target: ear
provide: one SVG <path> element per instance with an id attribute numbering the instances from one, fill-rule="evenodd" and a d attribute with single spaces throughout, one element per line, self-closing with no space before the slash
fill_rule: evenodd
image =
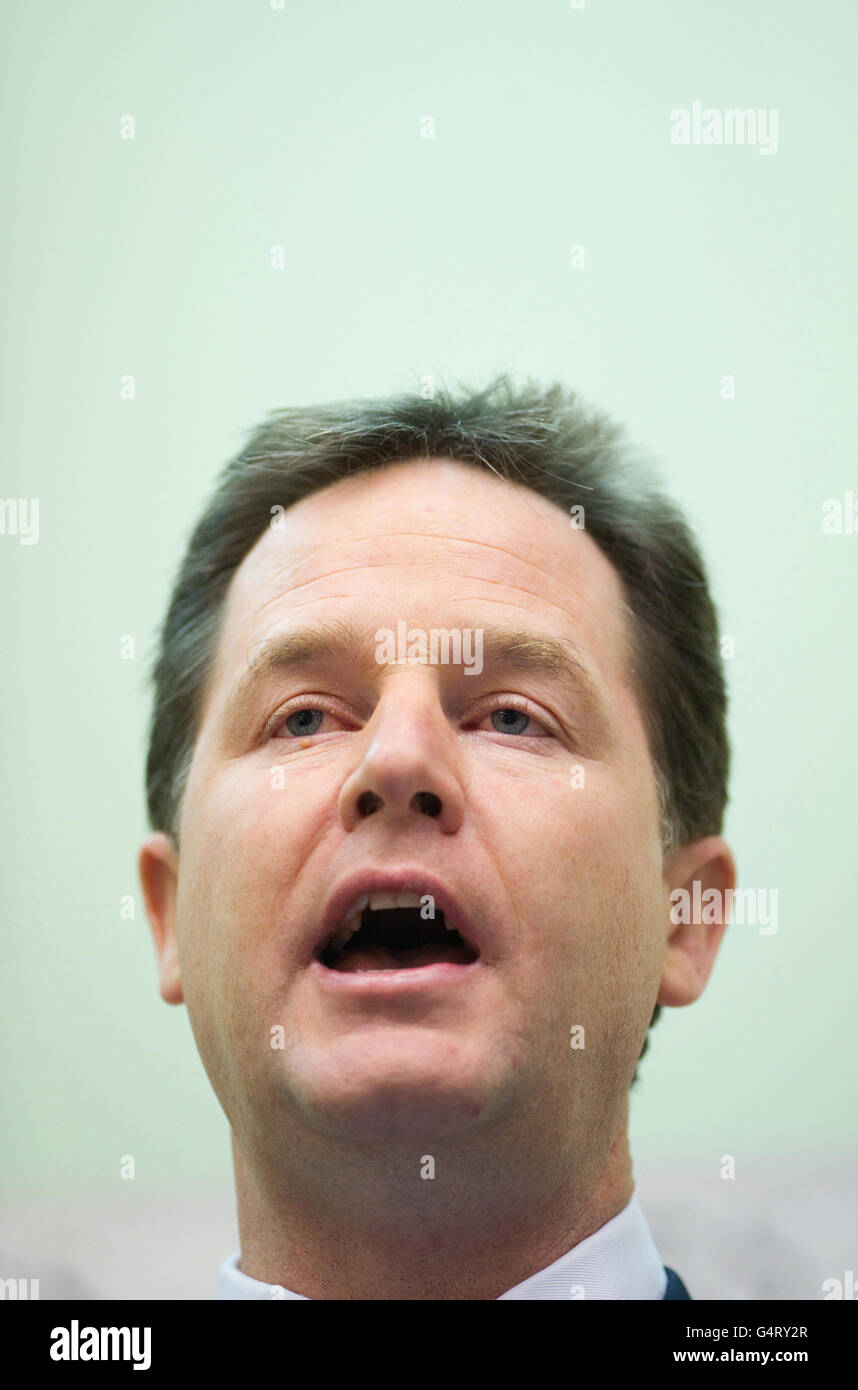
<path id="1" fill-rule="evenodd" d="M 165 1002 L 179 1004 L 184 1002 L 178 959 L 175 924 L 178 876 L 178 858 L 172 838 L 163 832 L 156 832 L 147 838 L 140 851 L 138 866 L 146 910 L 153 936 L 160 974 L 160 993 Z"/>
<path id="2" fill-rule="evenodd" d="M 668 934 L 658 1005 L 683 1006 L 697 1001 L 706 985 L 725 931 L 725 893 L 736 886 L 736 866 L 730 849 L 719 836 L 710 836 L 682 847 L 665 859 L 664 874 Z M 684 891 L 682 896 L 669 896 L 678 889 Z M 706 898 L 707 890 L 716 890 L 717 899 L 710 893 Z M 700 885 L 695 895 L 695 882 Z M 710 916 L 720 920 L 709 921 Z"/>

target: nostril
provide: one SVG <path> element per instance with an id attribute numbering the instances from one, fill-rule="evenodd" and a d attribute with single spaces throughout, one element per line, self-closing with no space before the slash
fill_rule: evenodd
<path id="1" fill-rule="evenodd" d="M 441 802 L 437 795 L 427 792 L 420 792 L 415 794 L 412 802 L 420 812 L 436 819 L 441 814 Z"/>
<path id="2" fill-rule="evenodd" d="M 359 796 L 357 803 L 358 812 L 363 816 L 367 817 L 379 809 L 382 804 L 381 798 L 371 791 L 366 791 Z"/>

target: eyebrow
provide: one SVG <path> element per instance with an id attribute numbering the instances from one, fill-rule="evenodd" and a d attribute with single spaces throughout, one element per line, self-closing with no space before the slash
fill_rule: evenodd
<path id="1" fill-rule="evenodd" d="M 259 644 L 249 662 L 236 679 L 225 706 L 224 723 L 231 724 L 270 675 L 285 671 L 300 671 L 323 665 L 351 666 L 368 674 L 378 673 L 380 666 L 375 657 L 376 640 L 368 641 L 365 633 L 350 622 L 341 620 L 273 636 Z M 574 642 L 520 629 L 488 625 L 481 628 L 483 635 L 483 669 L 498 667 L 564 681 L 602 723 L 606 720 L 604 701 Z"/>

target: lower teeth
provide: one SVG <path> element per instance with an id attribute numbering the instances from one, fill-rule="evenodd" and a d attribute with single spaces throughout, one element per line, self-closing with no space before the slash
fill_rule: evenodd
<path id="1" fill-rule="evenodd" d="M 475 958 L 462 943 L 452 943 L 448 944 L 434 944 L 396 951 L 377 945 L 368 945 L 355 948 L 340 958 L 333 968 L 343 973 L 363 973 L 418 968 L 422 966 L 438 963 L 468 964 Z"/>

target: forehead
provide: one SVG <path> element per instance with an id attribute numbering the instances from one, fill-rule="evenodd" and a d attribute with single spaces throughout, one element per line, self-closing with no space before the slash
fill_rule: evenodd
<path id="1" fill-rule="evenodd" d="M 620 577 L 595 543 L 557 505 L 521 485 L 507 481 L 484 469 L 447 459 L 421 458 L 354 475 L 311 495 L 278 514 L 237 569 L 227 592 L 212 683 L 231 680 L 250 658 L 254 647 L 291 623 L 304 626 L 336 616 L 365 623 L 369 642 L 379 626 L 392 626 L 398 618 L 421 627 L 509 625 L 568 638 L 587 653 L 594 669 L 607 682 L 627 674 L 630 626 Z"/>

